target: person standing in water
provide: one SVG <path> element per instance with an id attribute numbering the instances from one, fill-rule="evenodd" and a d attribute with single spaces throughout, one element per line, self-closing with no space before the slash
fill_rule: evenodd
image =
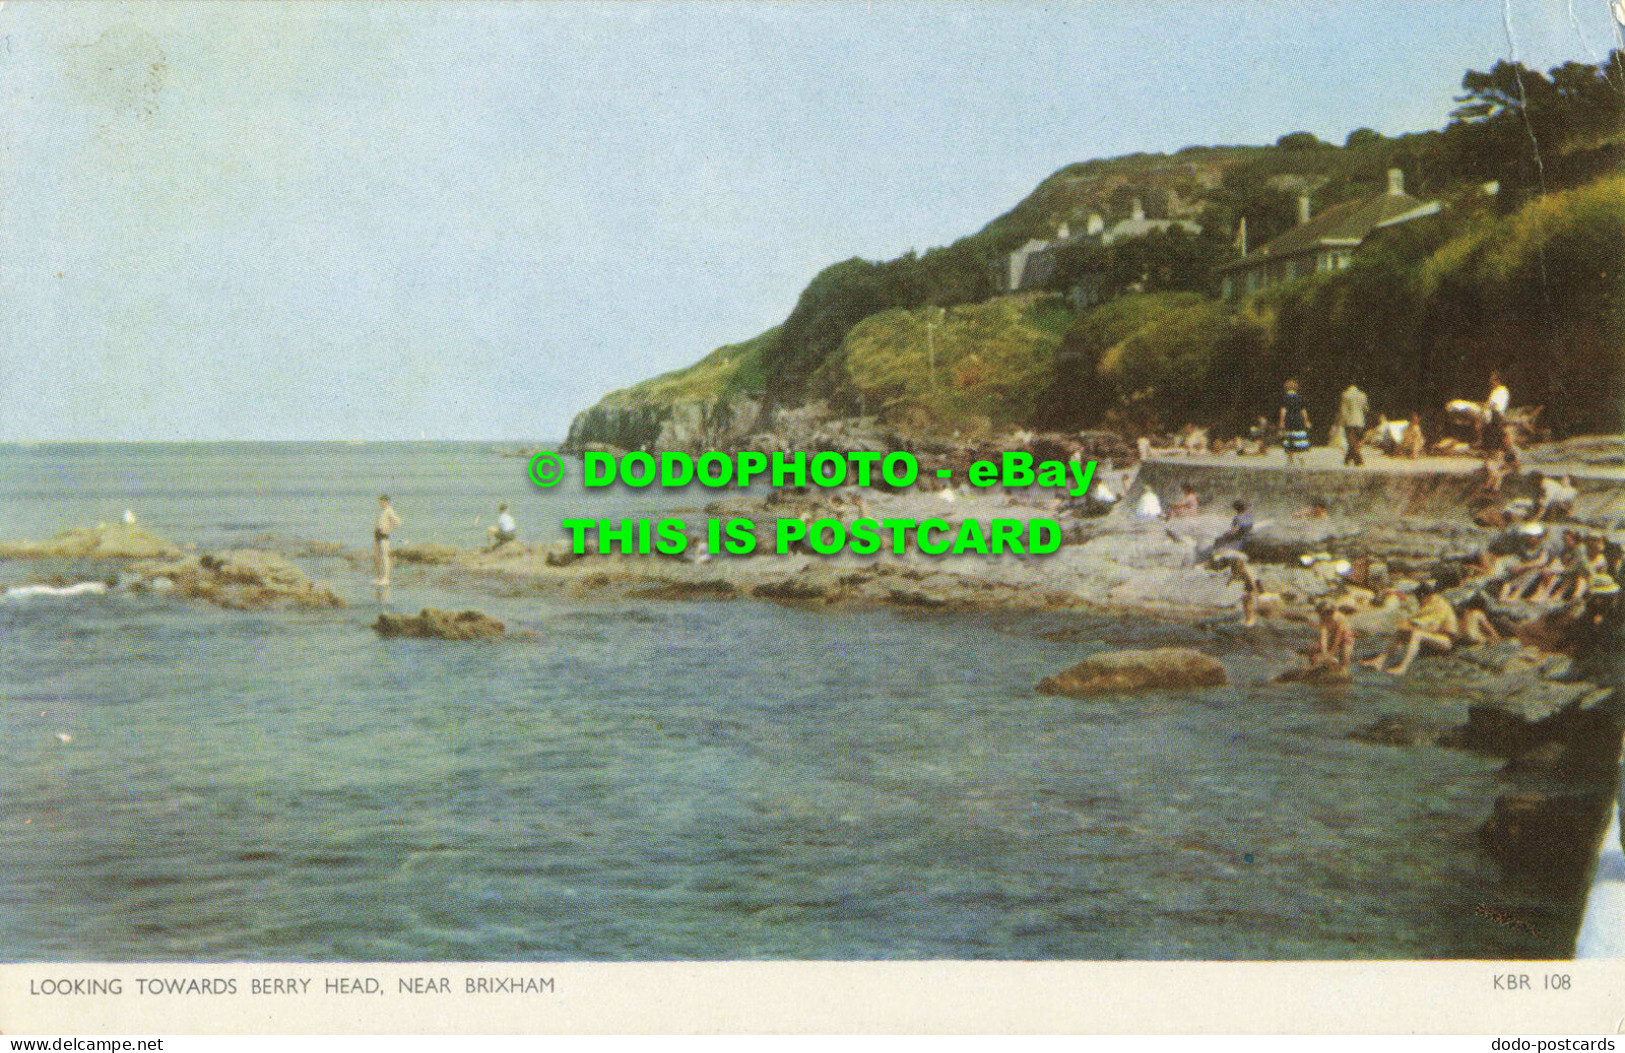
<path id="1" fill-rule="evenodd" d="M 1294 378 L 1285 381 L 1282 405 L 1279 414 L 1278 427 L 1281 433 L 1281 439 L 1289 467 L 1296 464 L 1298 457 L 1307 452 L 1310 446 L 1309 435 L 1311 424 L 1303 398 L 1298 389 L 1298 383 Z"/>
<path id="2" fill-rule="evenodd" d="M 375 522 L 374 541 L 374 557 L 376 574 L 375 585 L 383 587 L 390 585 L 390 558 L 389 539 L 392 532 L 401 525 L 401 520 L 393 508 L 390 497 L 382 494 L 379 499 L 379 512 Z"/>

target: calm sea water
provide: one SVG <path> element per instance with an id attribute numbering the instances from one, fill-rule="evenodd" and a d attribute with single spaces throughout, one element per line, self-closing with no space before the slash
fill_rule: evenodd
<path id="1" fill-rule="evenodd" d="M 476 606 L 543 634 L 542 642 L 474 646 L 376 639 L 366 570 L 334 558 L 304 563 L 354 603 L 322 614 L 232 612 L 138 595 L 0 602 L 0 960 L 264 960 L 873 958 L 1345 958 L 1564 955 L 1573 936 L 1573 908 L 1505 883 L 1478 850 L 1475 832 L 1497 790 L 1496 762 L 1452 751 L 1365 746 L 1345 736 L 1383 711 L 1426 713 L 1437 704 L 1383 682 L 1332 695 L 1265 684 L 1283 660 L 1154 623 L 808 611 L 755 603 L 584 603 L 445 592 L 432 577 L 403 576 L 394 606 Z M 0 447 L 0 537 L 36 536 L 133 512 L 151 529 L 210 547 L 270 535 L 366 545 L 377 492 L 394 494 L 410 540 L 476 544 L 501 500 L 537 535 L 567 515 L 617 515 L 675 498 L 534 491 L 520 461 L 475 444 L 304 445 Z M 1035 695 L 1036 680 L 1105 646 L 1195 642 L 1230 664 L 1232 688 L 1081 701 Z M 0 563 L 0 585 L 46 568 Z M 1083 643 L 1045 639 L 1059 625 L 1084 628 Z"/>

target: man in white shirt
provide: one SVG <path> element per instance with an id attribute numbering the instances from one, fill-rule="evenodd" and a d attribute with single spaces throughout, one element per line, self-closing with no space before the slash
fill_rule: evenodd
<path id="1" fill-rule="evenodd" d="M 500 504 L 496 525 L 488 529 L 488 533 L 491 538 L 491 547 L 495 548 L 516 539 L 517 531 L 515 520 L 509 513 L 505 504 Z"/>
<path id="2" fill-rule="evenodd" d="M 1508 411 L 1510 403 L 1510 393 L 1498 371 L 1491 371 L 1489 382 L 1492 390 L 1485 405 L 1489 415 L 1496 415 L 1505 416 Z"/>
<path id="3" fill-rule="evenodd" d="M 1339 423 L 1343 430 L 1347 447 L 1343 464 L 1359 467 L 1364 465 L 1360 447 L 1364 440 L 1368 407 L 1368 396 L 1355 384 L 1351 383 L 1342 395 L 1339 412 Z"/>

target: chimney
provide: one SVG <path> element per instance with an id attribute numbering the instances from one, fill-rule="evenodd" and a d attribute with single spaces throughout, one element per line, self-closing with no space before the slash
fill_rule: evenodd
<path id="1" fill-rule="evenodd" d="M 1300 194 L 1298 197 L 1298 224 L 1301 225 L 1307 224 L 1311 218 L 1311 204 L 1309 194 Z"/>
<path id="2" fill-rule="evenodd" d="M 1388 193 L 1391 195 L 1400 195 L 1404 193 L 1404 179 L 1402 170 L 1395 168 L 1388 169 Z"/>
<path id="3" fill-rule="evenodd" d="M 1132 213 L 1132 219 L 1137 222 L 1145 220 L 1145 215 L 1142 203 L 1139 198 L 1135 198 L 1133 202 Z"/>

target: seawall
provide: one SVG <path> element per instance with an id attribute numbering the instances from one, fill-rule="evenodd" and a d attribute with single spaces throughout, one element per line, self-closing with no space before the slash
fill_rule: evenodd
<path id="1" fill-rule="evenodd" d="M 1279 451 L 1260 457 L 1197 457 L 1148 460 L 1141 465 L 1130 495 L 1135 500 L 1149 486 L 1165 504 L 1178 496 L 1182 484 L 1192 484 L 1206 508 L 1227 508 L 1235 498 L 1247 499 L 1255 516 L 1280 519 L 1305 509 L 1315 497 L 1326 500 L 1333 514 L 1376 521 L 1410 517 L 1464 525 L 1471 524 L 1470 504 L 1483 485 L 1477 462 L 1459 458 L 1426 458 L 1415 461 L 1398 461 L 1374 455 L 1365 468 L 1341 468 L 1338 450 L 1316 449 L 1301 468 L 1287 468 Z M 1598 529 L 1625 530 L 1625 471 L 1577 465 L 1540 466 L 1549 475 L 1568 475 L 1580 493 L 1572 518 Z M 1504 483 L 1502 499 L 1535 496 L 1536 488 L 1526 475 Z"/>

